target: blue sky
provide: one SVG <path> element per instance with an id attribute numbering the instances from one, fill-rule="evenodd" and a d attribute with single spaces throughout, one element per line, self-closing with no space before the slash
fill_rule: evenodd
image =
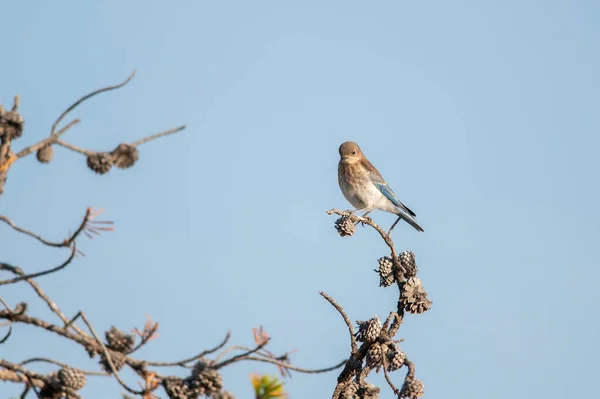
<path id="1" fill-rule="evenodd" d="M 61 273 L 39 279 L 43 287 L 69 315 L 83 308 L 97 329 L 141 327 L 147 313 L 160 323 L 160 337 L 139 353 L 148 359 L 175 360 L 215 345 L 231 329 L 233 343 L 251 345 L 251 328 L 262 324 L 273 337 L 272 350 L 279 352 L 298 348 L 292 359 L 298 366 L 319 368 L 337 363 L 349 354 L 347 331 L 339 315 L 317 293 L 325 290 L 345 308 L 353 320 L 385 315 L 396 305 L 396 288 L 381 289 L 373 269 L 387 250 L 372 230 L 360 229 L 356 237 L 341 239 L 326 209 L 348 207 L 337 186 L 337 148 L 342 141 L 356 140 L 405 204 L 415 211 L 426 233 L 418 234 L 404 223 L 395 229 L 396 246 L 416 252 L 421 277 L 434 303 L 430 313 L 407 317 L 399 333 L 430 398 L 446 396 L 468 398 L 593 397 L 600 346 L 598 272 L 596 248 L 600 231 L 598 171 L 600 66 L 600 5 L 591 0 L 407 2 L 309 1 L 198 2 L 118 1 L 49 3 L 37 0 L 3 5 L 0 103 L 10 106 L 13 94 L 20 93 L 26 132 L 14 145 L 16 150 L 47 136 L 54 120 L 74 99 L 98 87 L 119 82 L 137 67 L 137 77 L 125 88 L 94 99 L 72 113 L 84 121 L 64 136 L 65 140 L 93 150 L 110 150 L 118 144 L 185 123 L 185 133 L 142 146 L 136 167 L 99 176 L 87 169 L 83 157 L 59 148 L 51 165 L 40 165 L 33 156 L 14 164 L 0 202 L 0 213 L 50 238 L 59 239 L 76 226 L 87 206 L 106 207 L 105 218 L 116 221 L 116 232 L 79 243 L 86 255 Z M 78 346 L 20 325 L 0 356 L 15 361 L 42 355 L 94 369 L 94 364 Z M 1 259 L 33 272 L 60 263 L 67 253 L 48 249 L 0 224 Z M 318 375 L 295 374 L 286 387 L 293 398 L 330 397 L 338 372 Z M 223 371 L 225 386 L 240 398 L 252 397 L 248 373 L 277 370 L 260 364 L 237 364 Z M 47 310 L 23 286 L 2 288 L 1 295 L 11 303 L 28 299 L 32 314 L 47 315 Z M 117 398 L 122 388 L 94 378 L 82 392 L 89 399 Z M 395 220 L 389 214 L 373 213 L 374 220 L 386 226 Z M 15 386 L 0 384 L 1 397 L 21 393 Z M 393 398 L 379 374 L 371 380 L 383 386 L 382 398 Z"/>

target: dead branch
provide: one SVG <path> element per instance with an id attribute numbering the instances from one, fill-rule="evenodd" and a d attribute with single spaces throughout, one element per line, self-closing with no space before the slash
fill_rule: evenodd
<path id="1" fill-rule="evenodd" d="M 332 298 L 325 292 L 321 291 L 320 294 L 322 296 L 338 311 L 343 318 L 349 330 L 350 337 L 351 343 L 351 353 L 354 354 L 358 350 L 358 346 L 356 342 L 356 339 L 354 335 L 354 329 L 350 320 L 343 308 Z"/>

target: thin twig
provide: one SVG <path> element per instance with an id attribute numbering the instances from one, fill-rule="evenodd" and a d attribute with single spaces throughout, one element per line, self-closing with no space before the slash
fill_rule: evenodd
<path id="1" fill-rule="evenodd" d="M 30 385 L 29 384 L 25 384 L 24 383 L 25 387 L 21 395 L 20 396 L 21 399 L 25 399 L 30 389 Z"/>
<path id="2" fill-rule="evenodd" d="M 38 277 L 56 272 L 64 268 L 69 265 L 75 256 L 76 252 L 76 247 L 73 243 L 71 254 L 67 260 L 57 267 L 40 272 L 21 276 L 6 280 L 0 280 L 0 286 L 2 285 L 13 284 L 21 281 Z M 10 271 L 14 271 L 8 268 L 13 268 L 12 266 L 5 264 L 0 264 L 0 269 L 6 269 Z"/>
<path id="3" fill-rule="evenodd" d="M 0 340 L 0 344 L 4 344 L 8 339 L 11 336 L 12 332 L 12 325 L 9 325 L 9 330 L 5 337 Z"/>
<path id="4" fill-rule="evenodd" d="M 31 377 L 29 375 L 25 374 L 24 374 L 28 381 L 28 384 L 34 392 L 36 396 L 38 399 L 42 399 L 40 394 L 35 387 Z"/>
<path id="5" fill-rule="evenodd" d="M 352 323 L 343 308 L 332 298 L 325 292 L 321 291 L 320 294 L 322 296 L 340 313 L 348 327 L 351 343 L 351 353 L 353 354 L 357 352 L 358 346 L 356 341 L 356 337 L 354 335 L 354 331 Z"/>
<path id="6" fill-rule="evenodd" d="M 215 365 L 214 368 L 218 369 L 224 367 L 229 364 L 231 364 L 244 358 L 247 357 L 253 353 L 257 352 L 265 346 L 267 345 L 270 340 L 270 338 L 269 338 L 255 348 L 248 351 L 239 355 L 237 355 L 229 359 L 223 361 Z"/>
<path id="7" fill-rule="evenodd" d="M 154 134 L 141 139 L 133 143 L 131 144 L 136 147 L 154 139 L 179 132 L 183 130 L 187 127 L 187 125 L 183 125 L 178 127 Z"/>
<path id="8" fill-rule="evenodd" d="M 180 361 L 172 362 L 146 362 L 147 365 L 160 367 L 181 366 L 185 364 L 196 360 L 202 357 L 215 352 L 223 347 L 229 340 L 231 336 L 231 331 L 228 331 L 223 341 L 218 345 L 212 349 L 206 350 L 197 355 Z"/>
<path id="9" fill-rule="evenodd" d="M 251 356 L 248 356 L 239 360 L 246 360 L 262 362 L 269 363 L 284 367 L 291 370 L 304 373 L 321 373 L 331 371 L 336 369 L 346 364 L 347 359 L 342 361 L 336 365 L 331 367 L 320 369 L 309 369 L 297 367 L 284 362 L 268 358 L 263 358 Z"/>
<path id="10" fill-rule="evenodd" d="M 57 145 L 58 145 L 71 150 L 82 154 L 87 156 L 90 155 L 94 153 L 94 151 L 86 150 L 61 140 L 57 139 L 55 141 Z"/>
<path id="11" fill-rule="evenodd" d="M 32 358 L 23 361 L 18 364 L 21 366 L 26 365 L 26 364 L 34 362 L 44 362 L 53 364 L 62 367 L 68 367 L 68 365 L 52 359 L 46 358 Z M 109 374 L 105 372 L 89 371 L 82 370 L 78 369 L 78 371 L 79 371 L 86 375 L 95 376 L 108 376 Z"/>
<path id="12" fill-rule="evenodd" d="M 331 209 L 326 212 L 328 215 L 335 214 L 348 217 L 352 222 L 360 222 L 368 225 L 375 229 L 380 235 L 383 239 L 386 244 L 391 250 L 392 258 L 395 265 L 397 267 L 401 270 L 403 274 L 406 274 L 406 270 L 399 260 L 398 256 L 395 249 L 394 244 L 392 240 L 390 235 L 385 232 L 381 227 L 374 222 L 371 218 L 358 216 L 349 211 L 341 211 L 337 209 Z"/>
<path id="13" fill-rule="evenodd" d="M 387 382 L 390 387 L 394 392 L 395 395 L 398 395 L 400 392 L 398 388 L 393 384 L 389 375 L 388 369 L 387 356 L 386 357 L 385 354 L 382 357 L 383 363 L 384 375 Z"/>
<path id="14" fill-rule="evenodd" d="M 108 351 L 106 347 L 98 335 L 85 315 L 81 310 L 78 314 L 82 319 L 87 326 L 97 343 L 100 347 L 110 368 L 112 373 L 122 387 L 126 389 L 129 392 L 136 395 L 143 395 L 147 392 L 143 391 L 137 391 L 131 388 L 121 379 L 119 375 Z M 74 319 L 78 318 L 76 316 Z"/>
<path id="15" fill-rule="evenodd" d="M 88 207 L 82 221 L 74 233 L 67 238 L 62 241 L 56 242 L 47 240 L 43 238 L 39 235 L 31 231 L 21 227 L 17 225 L 5 216 L 0 215 L 0 220 L 6 223 L 10 226 L 15 230 L 19 232 L 30 236 L 36 239 L 42 243 L 49 246 L 56 247 L 69 247 L 75 240 L 81 232 L 85 229 L 87 225 L 92 219 L 96 215 L 92 215 L 92 208 Z"/>
<path id="16" fill-rule="evenodd" d="M 51 131 L 51 136 L 58 136 L 58 133 L 56 133 L 56 127 L 62 120 L 66 115 L 86 100 L 92 97 L 101 93 L 106 92 L 120 88 L 124 86 L 132 80 L 136 73 L 136 70 L 133 70 L 129 77 L 124 81 L 116 85 L 109 86 L 99 89 L 84 96 L 79 99 L 66 109 L 58 118 L 53 125 Z"/>

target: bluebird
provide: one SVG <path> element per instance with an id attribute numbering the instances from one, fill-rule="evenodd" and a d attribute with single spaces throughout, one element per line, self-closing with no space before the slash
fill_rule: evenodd
<path id="1" fill-rule="evenodd" d="M 373 210 L 381 210 L 398 215 L 398 218 L 390 230 L 402 219 L 418 231 L 423 232 L 423 228 L 415 221 L 416 214 L 403 204 L 399 200 L 391 188 L 386 182 L 380 173 L 366 157 L 355 142 L 348 141 L 343 143 L 339 148 L 340 159 L 338 167 L 338 182 L 341 190 L 346 199 L 357 209 L 351 212 L 365 212 L 364 217 Z"/>

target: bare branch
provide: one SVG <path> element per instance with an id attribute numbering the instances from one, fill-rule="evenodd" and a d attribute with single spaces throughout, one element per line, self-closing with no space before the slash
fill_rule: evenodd
<path id="1" fill-rule="evenodd" d="M 0 344 L 4 344 L 8 339 L 11 336 L 12 332 L 12 325 L 9 325 L 9 330 L 5 337 L 0 340 Z"/>
<path id="2" fill-rule="evenodd" d="M 26 364 L 34 362 L 43 362 L 53 364 L 62 367 L 68 367 L 68 365 L 52 359 L 46 358 L 41 358 L 37 357 L 35 358 L 31 358 L 23 361 L 18 364 L 21 366 L 26 365 Z M 84 374 L 86 375 L 95 376 L 108 376 L 109 374 L 105 372 L 88 371 L 82 370 L 78 370 L 80 371 Z"/>
<path id="3" fill-rule="evenodd" d="M 56 272 L 64 268 L 69 265 L 75 256 L 76 252 L 76 247 L 73 243 L 71 254 L 67 260 L 57 267 L 40 272 L 21 276 L 6 280 L 0 280 L 0 286 L 2 285 L 13 284 L 21 281 L 38 277 Z M 12 266 L 2 263 L 0 263 L 0 270 L 5 269 L 10 271 L 18 275 L 17 269 Z"/>
<path id="4" fill-rule="evenodd" d="M 58 136 L 58 133 L 56 131 L 57 126 L 62 120 L 66 115 L 86 100 L 91 98 L 99 94 L 120 88 L 124 86 L 132 80 L 136 73 L 135 69 L 126 80 L 116 85 L 110 86 L 105 87 L 97 90 L 84 96 L 79 99 L 65 110 L 57 119 L 53 125 L 51 131 L 51 136 Z"/>
<path id="5" fill-rule="evenodd" d="M 376 230 L 380 235 L 383 239 L 386 244 L 391 250 L 392 258 L 395 265 L 397 267 L 405 274 L 406 270 L 399 260 L 390 234 L 387 233 L 369 217 L 363 217 L 356 215 L 351 212 L 347 211 L 341 211 L 337 209 L 331 209 L 326 212 L 328 215 L 335 214 L 348 217 L 352 222 L 359 222 L 370 226 Z"/>
<path id="6" fill-rule="evenodd" d="M 38 399 L 43 399 L 40 394 L 37 390 L 33 382 L 32 378 L 25 374 L 25 376 L 27 379 L 28 383 L 28 387 L 29 387 L 33 390 L 35 394 Z"/>
<path id="7" fill-rule="evenodd" d="M 158 133 L 148 136 L 137 141 L 133 143 L 131 144 L 136 147 L 154 139 L 179 132 L 183 130 L 187 127 L 186 125 L 182 125 L 182 126 Z"/>
<path id="8" fill-rule="evenodd" d="M 386 380 L 388 384 L 393 391 L 395 395 L 398 395 L 400 392 L 398 388 L 393 384 L 389 375 L 388 368 L 387 356 L 383 355 L 385 356 L 382 356 L 384 375 Z"/>
<path id="9" fill-rule="evenodd" d="M 57 139 L 55 141 L 57 145 L 59 145 L 63 147 L 82 154 L 87 156 L 93 154 L 94 152 L 95 151 L 86 150 L 61 140 Z"/>
<path id="10" fill-rule="evenodd" d="M 137 391 L 131 388 L 126 384 L 123 381 L 119 375 L 108 351 L 106 347 L 98 335 L 85 315 L 81 310 L 78 314 L 82 319 L 87 326 L 90 331 L 96 342 L 100 347 L 105 358 L 110 368 L 112 373 L 121 386 L 129 392 L 133 394 L 139 395 L 143 395 L 147 392 L 143 391 Z M 78 318 L 76 316 L 74 319 Z"/>
<path id="11" fill-rule="evenodd" d="M 343 308 L 332 298 L 325 292 L 321 291 L 320 295 L 330 302 L 331 305 L 340 313 L 348 327 L 351 343 L 351 353 L 353 354 L 357 352 L 358 348 L 355 336 L 354 335 L 354 331 L 353 326 L 348 316 L 345 312 Z"/>
<path id="12" fill-rule="evenodd" d="M 223 361 L 213 366 L 217 369 L 221 368 L 229 364 L 231 364 L 242 359 L 247 357 L 253 353 L 257 352 L 261 349 L 267 345 L 270 340 L 271 339 L 267 339 L 259 345 L 258 344 L 255 348 L 248 351 L 239 355 L 237 355 L 229 359 Z"/>
<path id="13" fill-rule="evenodd" d="M 10 220 L 8 217 L 0 215 L 0 220 L 6 223 L 14 229 L 19 232 L 30 236 L 36 239 L 42 243 L 49 246 L 56 247 L 70 247 L 73 242 L 74 242 L 81 232 L 85 230 L 89 222 L 91 222 L 93 218 L 97 216 L 97 214 L 92 214 L 93 209 L 88 207 L 85 214 L 83 219 L 79 226 L 75 231 L 75 232 L 65 239 L 63 241 L 57 242 L 50 241 L 43 238 L 39 235 L 29 230 L 20 227 Z M 97 223 L 103 223 L 101 222 L 94 222 Z"/>
<path id="14" fill-rule="evenodd" d="M 231 336 L 231 331 L 228 331 L 223 341 L 218 345 L 212 349 L 206 350 L 197 355 L 180 361 L 172 362 L 146 362 L 147 365 L 154 366 L 162 367 L 173 366 L 181 366 L 199 359 L 207 355 L 215 352 L 221 349 L 229 340 Z"/>
<path id="15" fill-rule="evenodd" d="M 293 370 L 299 372 L 311 374 L 312 373 L 321 373 L 331 371 L 337 369 L 347 363 L 347 359 L 342 361 L 336 365 L 331 367 L 320 369 L 309 369 L 297 367 L 284 362 L 268 358 L 258 357 L 252 356 L 248 356 L 243 359 L 238 360 L 247 360 L 261 362 L 269 363 L 284 367 L 288 369 Z"/>
<path id="16" fill-rule="evenodd" d="M 22 158 L 48 145 L 54 144 L 58 137 L 77 124 L 81 122 L 80 119 L 75 119 L 61 129 L 56 135 L 42 140 L 35 144 L 29 146 L 23 149 L 16 154 L 15 158 Z"/>

